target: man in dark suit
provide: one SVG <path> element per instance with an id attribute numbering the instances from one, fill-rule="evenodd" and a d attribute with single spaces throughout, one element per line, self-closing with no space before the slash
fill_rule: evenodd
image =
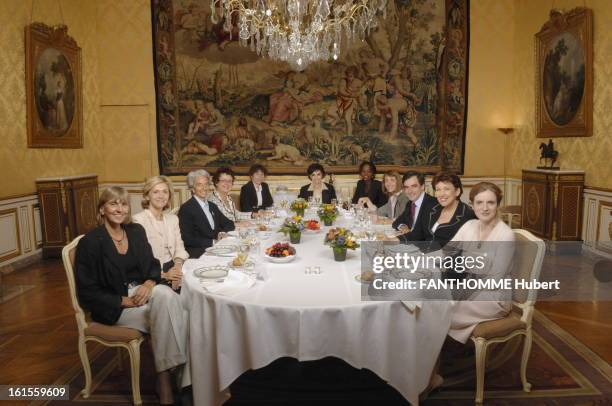
<path id="1" fill-rule="evenodd" d="M 235 229 L 234 222 L 225 217 L 220 210 L 214 203 L 207 201 L 207 196 L 209 192 L 210 176 L 205 170 L 197 170 L 189 173 L 187 177 L 187 184 L 192 193 L 192 198 L 185 202 L 180 208 L 178 213 L 180 230 L 185 247 L 191 258 L 198 258 L 204 253 L 205 249 L 213 245 L 214 241 L 223 238 L 227 232 Z"/>
<path id="2" fill-rule="evenodd" d="M 400 216 L 396 218 L 392 225 L 393 228 L 403 233 L 409 232 L 414 226 L 419 218 L 424 215 L 428 215 L 432 208 L 437 204 L 437 200 L 433 197 L 425 192 L 425 175 L 415 171 L 410 171 L 403 175 L 402 181 L 404 192 L 410 201 Z"/>

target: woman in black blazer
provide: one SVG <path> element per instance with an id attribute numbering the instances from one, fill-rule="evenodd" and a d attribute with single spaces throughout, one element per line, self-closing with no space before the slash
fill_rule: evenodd
<path id="1" fill-rule="evenodd" d="M 370 200 L 376 207 L 380 207 L 387 203 L 388 198 L 383 191 L 382 184 L 380 181 L 375 179 L 376 173 L 376 167 L 372 162 L 364 161 L 359 165 L 359 173 L 361 178 L 358 182 L 352 199 L 352 204 L 357 204 L 361 197 L 368 197 Z"/>
<path id="2" fill-rule="evenodd" d="M 323 166 L 317 163 L 312 163 L 307 169 L 307 174 L 311 181 L 311 183 L 301 187 L 298 197 L 307 200 L 311 197 L 320 197 L 322 203 L 329 204 L 333 199 L 337 199 L 335 190 L 332 184 L 322 182 L 326 175 Z"/>
<path id="3" fill-rule="evenodd" d="M 267 168 L 260 164 L 254 164 L 249 170 L 250 181 L 241 187 L 240 196 L 240 211 L 245 212 L 258 212 L 259 210 L 266 209 L 273 206 L 274 202 L 267 183 L 264 182 L 265 178 L 268 174 Z M 260 194 L 256 193 L 259 188 Z"/>
<path id="4" fill-rule="evenodd" d="M 433 251 L 441 248 L 451 240 L 464 223 L 476 217 L 472 209 L 466 204 L 460 201 L 459 199 L 463 191 L 461 182 L 459 177 L 455 174 L 441 172 L 433 178 L 432 183 L 438 203 L 427 213 L 419 213 L 419 217 L 413 228 L 410 232 L 399 237 L 400 242 L 408 244 L 413 241 L 424 241 L 429 242 L 425 247 L 418 245 L 425 251 Z"/>
<path id="5" fill-rule="evenodd" d="M 172 388 L 169 370 L 185 363 L 186 327 L 180 296 L 174 293 L 170 287 L 159 283 L 161 267 L 159 261 L 154 257 L 144 229 L 140 224 L 130 223 L 128 199 L 127 191 L 120 187 L 110 187 L 102 192 L 98 204 L 98 208 L 101 225 L 89 232 L 80 240 L 76 250 L 75 265 L 75 277 L 79 302 L 87 310 L 91 312 L 92 319 L 98 323 L 132 328 L 151 335 L 156 369 L 158 373 L 160 392 L 160 404 L 172 404 Z"/>

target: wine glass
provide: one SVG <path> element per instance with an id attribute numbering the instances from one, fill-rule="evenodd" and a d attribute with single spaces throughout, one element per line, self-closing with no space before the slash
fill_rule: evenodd
<path id="1" fill-rule="evenodd" d="M 249 231 L 247 227 L 240 227 L 239 229 L 238 227 L 238 232 L 240 240 L 243 241 L 247 239 Z"/>

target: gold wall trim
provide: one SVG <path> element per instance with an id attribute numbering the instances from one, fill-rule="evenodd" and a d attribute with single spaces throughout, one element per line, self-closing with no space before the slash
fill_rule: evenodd
<path id="1" fill-rule="evenodd" d="M 37 197 L 37 193 L 38 192 L 34 191 L 30 193 L 25 193 L 12 195 L 4 196 L 0 195 L 0 201 L 5 200 L 9 200 L 21 198 L 30 197 Z"/>
<path id="2" fill-rule="evenodd" d="M 589 186 L 585 185 L 584 188 L 587 189 L 603 192 L 612 193 L 612 189 L 599 187 Z"/>

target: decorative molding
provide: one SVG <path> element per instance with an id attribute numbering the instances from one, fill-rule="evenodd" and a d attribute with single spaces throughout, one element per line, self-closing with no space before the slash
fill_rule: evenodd
<path id="1" fill-rule="evenodd" d="M 31 251 L 32 249 L 31 228 L 29 222 L 29 208 L 26 206 L 20 206 L 19 209 L 19 219 L 21 228 L 20 228 L 22 232 L 21 241 L 23 245 L 23 252 L 26 253 Z"/>
<path id="2" fill-rule="evenodd" d="M 610 226 L 612 223 L 612 201 L 607 201 L 599 200 L 597 207 L 597 227 L 595 245 L 596 249 L 612 254 L 612 246 L 611 237 L 609 232 Z M 602 238 L 602 230 L 604 230 L 605 237 Z"/>
<path id="3" fill-rule="evenodd" d="M 32 205 L 32 223 L 34 232 L 33 235 L 36 248 L 42 248 L 42 226 L 40 214 L 40 206 L 37 202 L 36 204 Z"/>
<path id="4" fill-rule="evenodd" d="M 0 253 L 0 263 L 12 259 L 21 255 L 21 244 L 20 231 L 18 209 L 16 208 L 12 208 L 10 209 L 0 210 L 0 226 L 2 223 L 2 219 L 9 218 L 12 214 L 14 223 L 12 234 L 10 231 L 6 233 L 2 232 L 3 235 L 7 237 L 13 235 L 14 237 L 15 248 L 7 249 L 9 250 Z"/>
<path id="5" fill-rule="evenodd" d="M 612 256 L 612 244 L 609 233 L 602 234 L 602 230 L 606 230 L 610 227 L 609 223 L 612 222 L 612 191 L 597 189 L 599 188 L 585 188 L 583 199 L 583 231 L 582 238 L 587 249 L 597 254 L 608 257 Z M 606 210 L 610 211 L 606 215 Z"/>
<path id="6" fill-rule="evenodd" d="M 0 253 L 0 267 L 3 268 L 9 264 L 22 263 L 26 259 L 40 254 L 40 244 L 42 239 L 40 229 L 40 221 L 36 222 L 36 213 L 39 209 L 37 195 L 32 194 L 30 195 L 17 197 L 13 196 L 7 199 L 0 199 L 0 218 L 8 216 L 12 217 L 11 221 L 0 221 L 0 235 L 5 238 L 11 238 L 8 236 L 14 236 L 14 249 Z"/>
<path id="7" fill-rule="evenodd" d="M 31 196 L 36 194 L 36 192 L 35 191 L 31 191 L 33 192 L 18 194 L 4 196 L 0 196 L 0 201 L 6 201 L 14 199 L 27 198 L 31 197 Z"/>

